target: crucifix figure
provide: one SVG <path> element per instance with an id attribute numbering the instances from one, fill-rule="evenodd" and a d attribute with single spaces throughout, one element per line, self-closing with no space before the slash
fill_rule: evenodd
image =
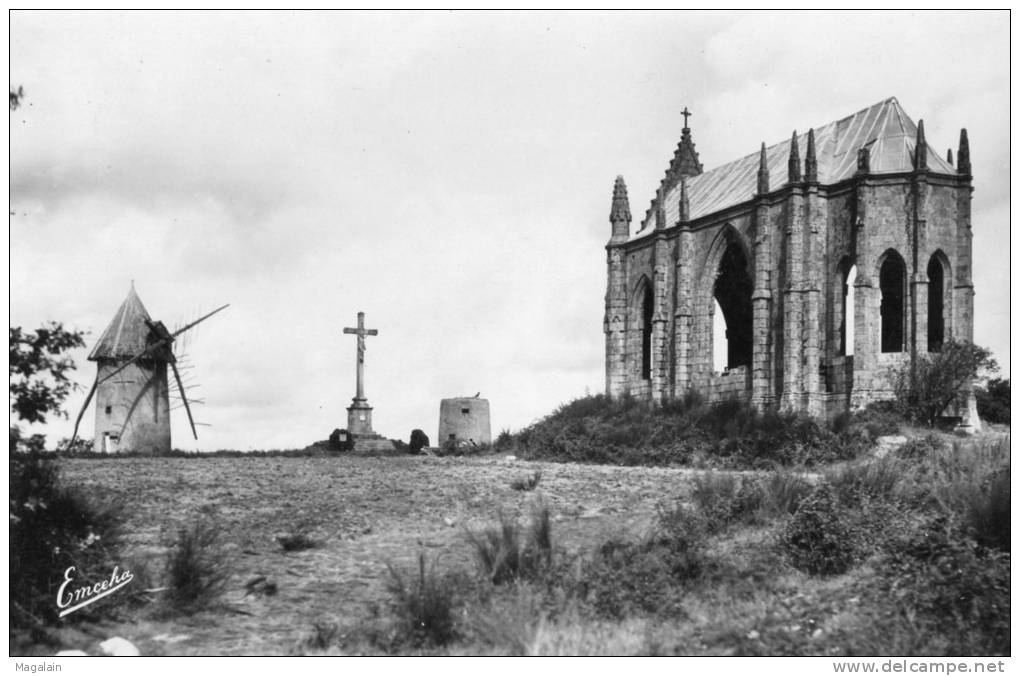
<path id="1" fill-rule="evenodd" d="M 693 115 L 693 114 L 689 112 L 686 106 L 685 107 L 681 114 L 684 116 L 684 128 L 688 128 L 688 117 Z"/>
<path id="2" fill-rule="evenodd" d="M 357 348 L 356 395 L 353 400 L 352 406 L 348 408 L 348 431 L 353 434 L 372 434 L 371 419 L 371 408 L 367 404 L 364 394 L 364 368 L 365 336 L 373 336 L 378 335 L 378 331 L 374 329 L 364 329 L 364 312 L 358 312 L 358 328 L 344 327 L 343 334 L 357 334 Z"/>
<path id="3" fill-rule="evenodd" d="M 374 329 L 364 329 L 364 312 L 358 312 L 358 324 L 357 328 L 344 327 L 343 334 L 357 334 L 357 383 L 356 400 L 364 400 L 364 368 L 365 336 L 369 335 L 373 336 L 378 335 L 378 331 Z"/>

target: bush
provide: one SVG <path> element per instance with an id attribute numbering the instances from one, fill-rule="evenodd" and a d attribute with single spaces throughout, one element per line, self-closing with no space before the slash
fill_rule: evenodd
<path id="1" fill-rule="evenodd" d="M 11 623 L 13 627 L 27 627 L 56 622 L 60 611 L 55 604 L 56 594 L 69 567 L 74 567 L 75 588 L 108 580 L 115 567 L 125 568 L 118 555 L 123 521 L 123 507 L 119 502 L 95 497 L 62 485 L 56 465 L 32 453 L 12 453 L 10 460 L 9 491 L 10 559 L 10 597 Z M 66 622 L 88 617 L 94 618 L 111 604 L 103 601 L 66 616 Z M 12 449 L 21 442 L 12 436 Z"/>
<path id="2" fill-rule="evenodd" d="M 907 440 L 903 445 L 896 449 L 896 456 L 909 459 L 919 459 L 933 456 L 943 449 L 945 445 L 940 437 L 936 434 L 929 434 L 922 437 L 914 437 Z"/>
<path id="3" fill-rule="evenodd" d="M 535 509 L 527 528 L 523 531 L 516 520 L 500 512 L 498 526 L 490 528 L 480 533 L 467 532 L 467 537 L 475 552 L 476 558 L 482 571 L 493 584 L 536 579 L 549 569 L 552 559 L 552 545 L 550 515 L 547 507 L 541 506 Z"/>
<path id="4" fill-rule="evenodd" d="M 730 400 L 708 405 L 692 391 L 682 398 L 657 405 L 639 402 L 628 396 L 612 399 L 601 395 L 579 399 L 564 405 L 550 415 L 518 433 L 515 440 L 516 450 L 525 458 L 573 462 L 592 462 L 626 465 L 685 465 L 703 458 L 718 466 L 733 467 L 770 468 L 775 465 L 814 464 L 855 457 L 868 442 L 833 434 L 806 415 L 769 410 L 761 412 L 742 401 Z"/>
<path id="5" fill-rule="evenodd" d="M 457 604 L 456 592 L 459 584 L 454 574 L 437 574 L 434 564 L 426 567 L 425 554 L 419 553 L 417 574 L 407 574 L 389 565 L 390 579 L 387 589 L 391 595 L 391 609 L 396 620 L 396 643 L 417 646 L 444 646 L 457 638 L 454 610 Z"/>
<path id="6" fill-rule="evenodd" d="M 538 485 L 541 479 L 541 470 L 536 470 L 531 476 L 527 477 L 514 479 L 509 486 L 514 490 L 521 491 L 530 491 L 535 489 Z"/>
<path id="7" fill-rule="evenodd" d="M 853 412 L 851 426 L 860 426 L 867 432 L 869 437 L 873 439 L 882 436 L 898 434 L 904 421 L 895 401 L 877 401 L 869 404 L 864 410 Z"/>
<path id="8" fill-rule="evenodd" d="M 190 526 L 179 528 L 175 541 L 166 558 L 167 600 L 174 610 L 190 614 L 213 605 L 225 590 L 232 571 L 228 557 L 223 547 L 221 528 L 208 517 L 202 517 Z"/>
<path id="9" fill-rule="evenodd" d="M 1010 424 L 1010 415 L 1011 387 L 1009 378 L 1003 379 L 991 378 L 984 387 L 975 388 L 975 393 L 979 417 L 991 423 L 1004 424 Z"/>
<path id="10" fill-rule="evenodd" d="M 412 430 L 409 441 L 409 452 L 412 454 L 416 454 L 420 453 L 422 449 L 429 446 L 430 442 L 429 438 L 421 429 L 417 429 Z"/>
<path id="11" fill-rule="evenodd" d="M 276 538 L 284 551 L 301 551 L 318 547 L 320 543 L 304 532 L 298 532 L 298 533 L 282 535 Z"/>
<path id="12" fill-rule="evenodd" d="M 353 439 L 349 433 L 343 429 L 335 428 L 328 437 L 327 447 L 330 452 L 347 452 L 353 450 Z"/>
<path id="13" fill-rule="evenodd" d="M 654 543 L 629 543 L 613 540 L 605 543 L 597 550 L 592 558 L 583 564 L 577 594 L 599 616 L 619 620 L 635 614 L 674 614 L 679 608 L 683 590 L 672 574 L 671 549 Z"/>
<path id="14" fill-rule="evenodd" d="M 1011 506 L 1010 497 L 1011 489 L 1009 470 L 999 470 L 990 477 L 973 487 L 962 503 L 963 525 L 965 532 L 979 544 L 983 546 L 1009 552 L 1011 548 Z"/>
<path id="15" fill-rule="evenodd" d="M 813 575 L 831 575 L 843 573 L 853 565 L 855 557 L 854 532 L 846 516 L 841 510 L 831 485 L 825 482 L 815 488 L 801 503 L 781 535 L 781 544 L 794 567 Z"/>
<path id="16" fill-rule="evenodd" d="M 917 635 L 935 637 L 942 645 L 925 646 L 925 650 L 950 655 L 1010 654 L 1010 559 L 1009 554 L 983 548 L 972 540 L 955 533 L 946 519 L 935 519 L 903 536 L 893 545 L 878 567 L 881 574 L 875 591 L 881 602 Z"/>
<path id="17" fill-rule="evenodd" d="M 611 539 L 597 549 L 591 558 L 582 563 L 575 593 L 600 616 L 616 619 L 621 619 L 633 614 L 675 615 L 681 612 L 681 602 L 687 586 L 702 574 L 705 564 L 704 556 L 706 525 L 704 517 L 677 502 L 660 504 L 656 524 L 651 536 L 636 544 Z"/>
<path id="18" fill-rule="evenodd" d="M 704 561 L 704 550 L 707 531 L 705 520 L 701 515 L 688 509 L 679 500 L 671 504 L 667 502 L 658 504 L 656 522 L 650 542 L 654 545 L 667 548 L 670 564 L 670 571 L 675 579 L 682 582 L 695 579 L 702 573 Z"/>
<path id="19" fill-rule="evenodd" d="M 886 500 L 894 498 L 904 472 L 904 467 L 895 455 L 890 454 L 884 457 L 856 464 L 842 466 L 825 472 L 825 479 L 839 503 L 848 506 L 858 506 L 869 500 Z"/>
<path id="20" fill-rule="evenodd" d="M 779 470 L 774 472 L 766 479 L 761 482 L 764 495 L 763 509 L 765 514 L 772 516 L 785 516 L 794 514 L 802 502 L 813 490 L 813 484 L 804 478 L 787 471 Z"/>
<path id="21" fill-rule="evenodd" d="M 513 450 L 515 444 L 514 435 L 507 429 L 502 429 L 498 435 L 493 445 L 494 450 L 501 453 L 505 453 Z"/>
<path id="22" fill-rule="evenodd" d="M 989 350 L 965 341 L 948 340 L 944 343 L 939 352 L 918 356 L 913 365 L 907 364 L 894 373 L 894 387 L 898 410 L 908 420 L 931 427 L 935 425 L 938 419 L 963 391 L 967 384 L 984 372 L 996 372 L 998 367 Z"/>
<path id="23" fill-rule="evenodd" d="M 939 513 L 950 517 L 961 533 L 983 546 L 1010 552 L 1010 501 L 1011 493 L 1008 443 L 1003 442 L 998 446 L 989 444 L 970 449 L 954 448 L 936 461 L 936 467 L 928 471 L 932 487 L 929 489 L 936 499 Z"/>
<path id="24" fill-rule="evenodd" d="M 752 520 L 761 510 L 765 501 L 765 491 L 760 482 L 751 477 L 738 477 L 732 474 L 722 474 L 710 471 L 696 476 L 693 483 L 692 500 L 704 519 L 708 530 L 713 531 L 719 530 L 734 523 Z"/>

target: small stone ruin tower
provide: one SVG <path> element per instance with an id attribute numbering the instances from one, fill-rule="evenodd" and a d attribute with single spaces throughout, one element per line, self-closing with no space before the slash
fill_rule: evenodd
<path id="1" fill-rule="evenodd" d="M 450 398 L 441 400 L 437 445 L 466 443 L 487 444 L 491 443 L 490 409 L 488 400 L 477 397 Z"/>
<path id="2" fill-rule="evenodd" d="M 927 143 L 923 121 L 913 122 L 893 97 L 852 114 L 747 155 L 704 171 L 685 119 L 681 140 L 638 228 L 631 233 L 631 212 L 623 177 L 616 178 L 611 205 L 605 322 L 607 394 L 663 402 L 697 390 L 709 401 L 737 398 L 753 405 L 826 416 L 894 397 L 892 376 L 951 339 L 973 341 L 973 308 L 971 208 L 972 176 L 967 132 L 961 131 L 954 165 L 951 151 L 941 156 Z M 965 430 L 979 426 L 972 392 L 948 413 L 959 417 Z"/>
<path id="3" fill-rule="evenodd" d="M 145 453 L 169 452 L 171 446 L 168 364 L 175 359 L 169 347 L 161 347 L 104 381 L 107 376 L 144 351 L 149 343 L 158 340 L 149 327 L 150 317 L 133 287 L 87 359 L 97 362 L 96 417 L 93 447 L 96 453 L 111 453 L 122 451 Z"/>

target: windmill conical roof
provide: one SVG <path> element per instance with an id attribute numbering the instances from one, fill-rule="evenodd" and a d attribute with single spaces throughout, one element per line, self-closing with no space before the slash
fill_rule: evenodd
<path id="1" fill-rule="evenodd" d="M 150 317 L 132 285 L 127 297 L 87 358 L 94 361 L 101 359 L 130 359 L 146 349 L 150 334 L 150 329 L 147 323 Z"/>

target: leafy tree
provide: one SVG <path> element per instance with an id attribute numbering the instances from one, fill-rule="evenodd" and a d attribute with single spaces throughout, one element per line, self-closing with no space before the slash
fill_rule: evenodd
<path id="1" fill-rule="evenodd" d="M 996 372 L 998 367 L 989 350 L 966 341 L 949 340 L 942 345 L 940 352 L 918 357 L 913 367 L 906 365 L 894 373 L 894 386 L 897 406 L 904 417 L 913 422 L 933 427 L 938 418 L 954 401 L 974 379 L 985 373 Z"/>
<path id="2" fill-rule="evenodd" d="M 23 88 L 20 86 L 16 89 L 9 89 L 9 101 L 10 111 L 13 111 L 20 107 L 24 94 Z"/>
<path id="3" fill-rule="evenodd" d="M 25 332 L 19 327 L 10 327 L 10 359 L 9 364 L 11 409 L 20 419 L 30 423 L 44 423 L 48 414 L 66 415 L 60 407 L 74 386 L 67 374 L 76 368 L 73 360 L 65 354 L 68 350 L 84 346 L 83 332 L 65 330 L 61 323 L 50 322 L 33 332 Z"/>
<path id="4" fill-rule="evenodd" d="M 992 423 L 1010 424 L 1011 418 L 1010 414 L 1011 386 L 1010 379 L 991 378 L 986 385 L 975 389 L 978 411 L 981 418 Z"/>
<path id="5" fill-rule="evenodd" d="M 68 568 L 74 566 L 76 578 L 83 586 L 101 583 L 118 562 L 119 532 L 122 515 L 118 504 L 102 504 L 80 490 L 62 484 L 57 465 L 43 455 L 46 440 L 40 433 L 25 437 L 17 425 L 11 424 L 9 441 L 9 569 L 11 645 L 37 640 L 37 630 L 44 625 L 81 618 L 101 611 L 91 606 L 61 621 L 55 603 L 55 594 Z M 66 330 L 61 323 L 50 322 L 34 331 L 23 331 L 21 327 L 9 327 L 10 408 L 20 422 L 45 423 L 49 415 L 66 416 L 61 407 L 75 385 L 67 376 L 76 366 L 66 352 L 84 346 L 83 332 Z M 10 89 L 10 108 L 12 112 L 22 104 L 23 90 L 19 87 Z"/>

